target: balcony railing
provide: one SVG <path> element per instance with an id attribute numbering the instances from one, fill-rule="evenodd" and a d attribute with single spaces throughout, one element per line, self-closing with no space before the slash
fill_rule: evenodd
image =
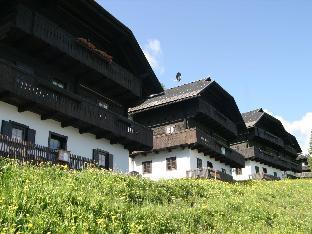
<path id="1" fill-rule="evenodd" d="M 296 151 L 297 150 L 292 147 L 287 145 L 285 145 L 285 151 L 292 154 L 293 155 L 298 155 L 298 152 Z"/>
<path id="2" fill-rule="evenodd" d="M 282 139 L 269 133 L 266 131 L 260 128 L 255 128 L 255 136 L 260 137 L 260 138 L 270 142 L 271 143 L 272 143 L 278 146 L 283 147 L 284 147 L 284 143 Z"/>
<path id="3" fill-rule="evenodd" d="M 297 173 L 296 176 L 300 178 L 312 178 L 312 172 L 304 172 L 300 173 Z"/>
<path id="4" fill-rule="evenodd" d="M 60 161 L 58 158 L 58 153 L 54 150 L 50 149 L 50 148 L 15 139 L 5 136 L 0 134 L 0 157 L 15 159 L 22 163 L 27 162 L 32 163 L 37 165 L 43 162 L 49 162 L 52 164 L 64 164 L 64 161 Z M 92 166 L 97 166 L 96 162 L 88 158 L 70 154 L 68 160 L 66 163 L 70 169 L 83 169 L 89 165 Z"/>
<path id="5" fill-rule="evenodd" d="M 230 148 L 221 144 L 218 140 L 201 130 L 196 128 L 191 128 L 193 129 L 189 129 L 171 134 L 167 134 L 159 135 L 154 136 L 154 150 L 157 150 L 179 146 L 185 146 L 189 145 L 193 146 L 201 151 L 206 152 L 211 156 L 221 161 L 228 163 L 234 167 L 244 167 L 245 163 L 244 162 L 244 158 L 241 154 Z"/>
<path id="6" fill-rule="evenodd" d="M 199 168 L 201 169 L 190 170 L 186 171 L 186 178 L 197 178 L 208 179 L 212 179 L 224 181 L 230 182 L 233 181 L 233 176 L 220 171 L 211 169 L 209 168 Z"/>
<path id="7" fill-rule="evenodd" d="M 301 166 L 297 163 L 287 159 L 281 156 L 274 155 L 274 154 L 263 150 L 257 147 L 251 147 L 247 148 L 237 148 L 238 151 L 247 159 L 253 159 L 281 169 L 285 171 L 291 170 L 294 171 L 301 171 Z"/>
<path id="8" fill-rule="evenodd" d="M 24 32 L 46 43 L 52 47 L 57 49 L 86 66 L 96 71 L 107 78 L 125 88 L 138 97 L 141 97 L 141 81 L 131 73 L 113 61 L 109 63 L 86 48 L 76 43 L 76 37 L 70 34 L 56 24 L 45 17 L 23 6 L 19 6 L 18 9 L 16 19 L 15 26 Z"/>
<path id="9" fill-rule="evenodd" d="M 14 96 L 14 100 L 8 100 L 7 102 L 17 105 L 20 109 L 24 109 L 25 105 L 42 116 L 49 116 L 53 119 L 54 115 L 59 117 L 55 120 L 62 121 L 62 125 L 69 126 L 73 126 L 79 128 L 83 132 L 95 133 L 98 137 L 112 139 L 127 146 L 132 150 L 146 150 L 152 148 L 152 132 L 151 130 L 109 110 L 100 107 L 94 103 L 68 91 L 60 89 L 33 75 L 30 75 L 12 65 L 2 61 L 0 64 L 0 92 L 4 92 L 3 101 L 8 97 Z"/>
<path id="10" fill-rule="evenodd" d="M 280 180 L 281 178 L 276 176 L 265 173 L 256 173 L 251 175 L 251 179 L 260 180 Z"/>
<path id="11" fill-rule="evenodd" d="M 237 135 L 238 133 L 237 127 L 236 126 L 229 118 L 224 115 L 211 105 L 208 103 L 202 100 L 200 100 L 199 105 L 199 111 L 207 116 L 212 119 L 224 128 L 231 132 L 232 134 Z"/>

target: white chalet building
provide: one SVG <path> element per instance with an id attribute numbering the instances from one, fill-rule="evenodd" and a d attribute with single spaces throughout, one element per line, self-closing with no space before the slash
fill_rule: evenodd
<path id="1" fill-rule="evenodd" d="M 244 158 L 241 154 L 230 148 L 230 143 L 236 140 L 237 136 L 242 132 L 247 131 L 241 115 L 233 97 L 228 93 L 215 81 L 208 78 L 173 88 L 152 96 L 140 105 L 130 109 L 130 114 L 134 121 L 138 122 L 153 129 L 153 149 L 149 151 L 143 151 L 133 152 L 129 164 L 129 170 L 135 171 L 148 178 L 155 179 L 164 179 L 194 177 L 215 178 L 228 181 L 232 180 L 232 168 L 243 168 L 245 164 Z"/>

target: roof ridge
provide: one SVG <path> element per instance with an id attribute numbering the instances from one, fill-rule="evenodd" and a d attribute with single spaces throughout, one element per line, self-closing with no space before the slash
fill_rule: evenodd
<path id="1" fill-rule="evenodd" d="M 176 89 L 183 86 L 195 83 L 202 81 L 209 81 L 213 82 L 215 80 L 213 80 L 209 77 L 207 78 L 205 78 L 197 80 L 187 83 L 177 86 L 163 90 L 166 92 L 168 90 Z"/>

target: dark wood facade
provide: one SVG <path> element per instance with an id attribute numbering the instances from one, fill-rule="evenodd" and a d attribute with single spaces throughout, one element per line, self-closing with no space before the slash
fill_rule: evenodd
<path id="1" fill-rule="evenodd" d="M 161 86 L 138 45 L 131 31 L 98 5 L 95 1 L 87 0 L 63 1 L 16 0 L 6 1 L 2 0 L 0 12 L 0 96 L 1 100 L 17 106 L 20 112 L 31 111 L 40 114 L 42 119 L 53 119 L 61 122 L 63 127 L 70 126 L 78 128 L 81 133 L 90 133 L 95 134 L 97 138 L 105 138 L 110 139 L 112 143 L 120 143 L 130 150 L 147 150 L 152 148 L 152 131 L 128 119 L 128 108 L 145 99 L 148 95 L 162 91 Z"/>
<path id="2" fill-rule="evenodd" d="M 300 172 L 302 168 L 300 164 L 297 160 L 298 154 L 301 153 L 301 149 L 295 137 L 287 132 L 284 128 L 281 122 L 272 116 L 266 113 L 261 109 L 242 114 L 248 129 L 247 133 L 238 138 L 238 142 L 230 146 L 245 156 L 246 160 L 254 160 L 284 171 Z"/>
<path id="3" fill-rule="evenodd" d="M 210 156 L 223 163 L 237 168 L 244 167 L 244 157 L 234 150 L 230 148 L 230 143 L 234 141 L 238 135 L 246 130 L 243 120 L 233 98 L 214 81 L 208 79 L 195 82 L 166 91 L 162 94 L 160 94 L 137 107 L 130 110 L 131 115 L 134 120 L 152 128 L 154 133 L 153 151 L 157 151 L 179 147 L 189 147 Z M 191 98 L 188 93 L 192 93 Z"/>

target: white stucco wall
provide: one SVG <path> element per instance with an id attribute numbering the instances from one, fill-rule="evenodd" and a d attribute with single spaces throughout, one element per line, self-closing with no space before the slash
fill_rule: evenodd
<path id="1" fill-rule="evenodd" d="M 210 161 L 213 165 L 213 169 L 215 170 L 222 171 L 222 168 L 226 170 L 226 173 L 231 175 L 231 169 L 230 165 L 225 165 L 225 164 L 215 160 L 215 159 L 208 156 L 206 156 L 202 153 L 200 153 L 196 150 L 191 150 L 191 156 L 192 154 L 191 161 L 191 167 L 192 169 L 196 169 L 197 167 L 197 158 L 198 158 L 202 159 L 203 165 L 203 167 L 207 167 L 207 161 Z"/>
<path id="2" fill-rule="evenodd" d="M 117 144 L 111 145 L 109 140 L 105 139 L 96 139 L 95 135 L 89 134 L 80 134 L 78 129 L 71 127 L 62 128 L 60 123 L 56 121 L 52 120 L 41 120 L 40 116 L 36 114 L 31 112 L 27 112 L 19 113 L 16 107 L 0 101 L 0 125 L 2 124 L 2 120 L 10 121 L 9 120 L 17 122 L 28 126 L 36 131 L 36 144 L 44 146 L 48 146 L 49 131 L 51 131 L 68 137 L 67 145 L 67 149 L 72 153 L 83 157 L 92 158 L 92 153 L 93 149 L 101 149 L 107 151 L 113 155 L 113 166 L 114 170 L 119 170 L 124 172 L 128 172 L 129 164 L 129 150 L 124 149 L 123 145 Z"/>
<path id="3" fill-rule="evenodd" d="M 256 173 L 255 167 L 258 166 L 259 168 L 259 172 L 263 172 L 263 168 L 266 168 L 267 170 L 267 174 L 274 175 L 274 172 L 276 172 L 278 177 L 283 178 L 284 172 L 279 169 L 275 168 L 265 164 L 250 160 L 247 160 L 245 163 L 245 168 L 242 168 L 242 174 L 237 176 L 234 167 L 232 170 L 232 175 L 235 181 L 236 180 L 247 180 L 251 179 L 251 175 Z"/>
<path id="4" fill-rule="evenodd" d="M 149 153 L 145 156 L 140 154 L 136 156 L 133 160 L 131 158 L 129 161 L 129 170 L 139 172 L 144 177 L 149 178 L 155 180 L 163 179 L 186 178 L 186 171 L 193 170 L 197 168 L 197 158 L 202 159 L 202 164 L 205 168 L 208 160 L 213 164 L 213 168 L 221 171 L 221 167 L 222 168 L 226 169 L 227 173 L 230 174 L 231 170 L 230 166 L 226 165 L 215 160 L 201 153 L 196 150 L 177 148 L 179 149 L 174 149 L 170 152 L 165 150 L 158 153 Z M 166 158 L 170 157 L 176 157 L 177 166 L 177 170 L 173 170 L 169 171 L 166 168 Z M 152 173 L 143 174 L 142 162 L 146 161 L 152 161 Z"/>

